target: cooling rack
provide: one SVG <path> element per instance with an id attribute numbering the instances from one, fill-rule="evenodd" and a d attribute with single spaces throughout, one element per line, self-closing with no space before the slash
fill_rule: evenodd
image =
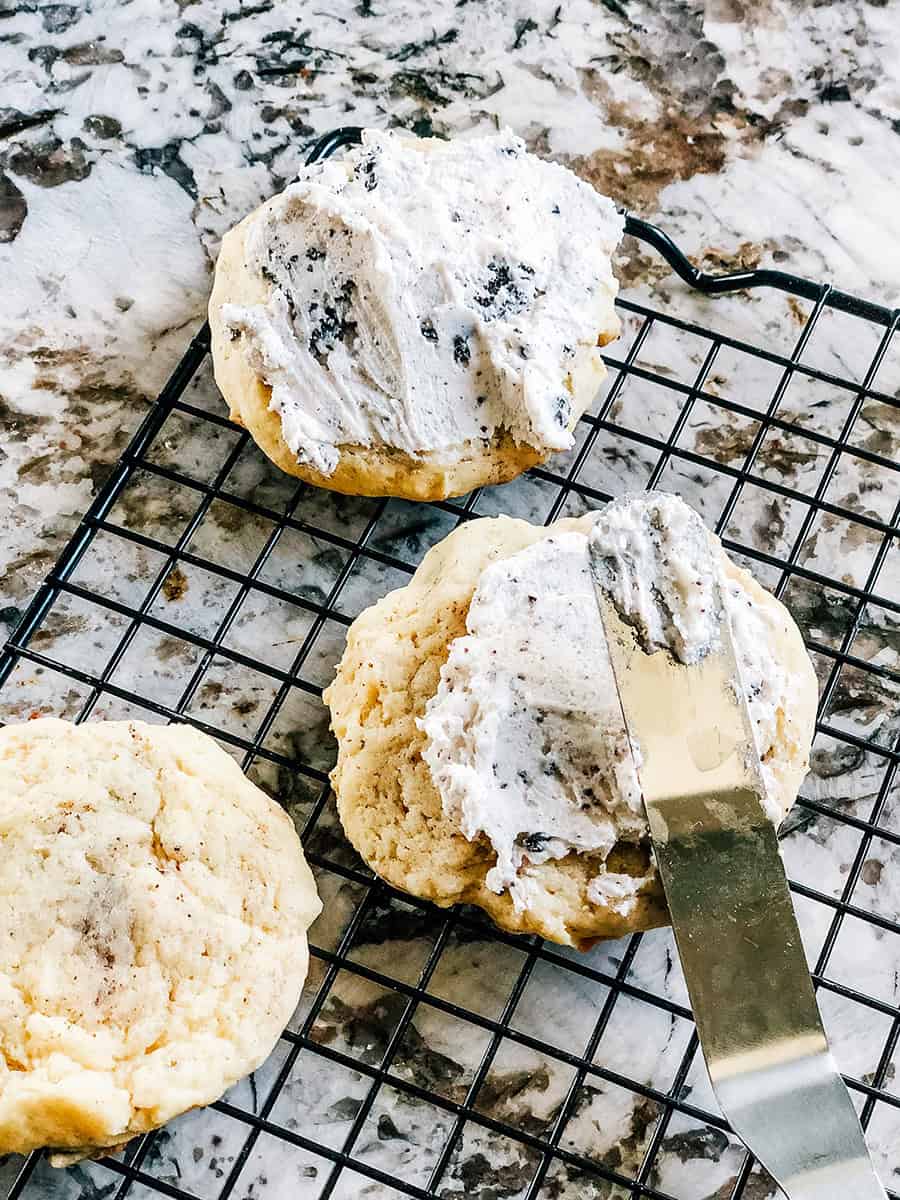
<path id="1" fill-rule="evenodd" d="M 578 427 L 576 447 L 511 484 L 433 506 L 341 497 L 297 484 L 269 465 L 244 433 L 225 419 L 210 374 L 208 329 L 199 332 L 13 633 L 0 661 L 0 702 L 6 720 L 38 715 L 189 721 L 211 734 L 293 813 L 326 906 L 312 933 L 312 965 L 301 1006 L 268 1063 L 219 1102 L 132 1143 L 124 1153 L 55 1174 L 40 1155 L 0 1162 L 0 1190 L 18 1197 L 326 1198 L 373 1197 L 715 1200 L 768 1197 L 775 1189 L 728 1130 L 708 1088 L 669 931 L 637 935 L 582 955 L 493 930 L 477 911 L 437 909 L 375 881 L 342 837 L 326 781 L 334 750 L 320 696 L 354 614 L 408 577 L 427 548 L 460 522 L 502 510 L 543 522 L 585 511 L 628 489 L 661 486 L 680 492 L 722 537 L 727 549 L 785 601 L 803 630 L 822 685 L 812 772 L 783 829 L 783 845 L 807 952 L 829 1034 L 888 1187 L 900 1171 L 900 1085 L 894 1076 L 900 1035 L 900 789 L 895 782 L 900 726 L 900 596 L 897 313 L 781 271 L 743 271 L 724 278 L 699 271 L 660 230 L 629 217 L 627 230 L 664 256 L 689 287 L 706 292 L 761 288 L 752 337 L 739 337 L 621 297 L 623 335 L 610 349 L 606 387 Z M 311 161 L 359 138 L 351 128 L 321 139 Z M 772 288 L 785 293 L 787 306 L 773 317 Z M 714 325 L 724 300 L 705 309 Z"/>

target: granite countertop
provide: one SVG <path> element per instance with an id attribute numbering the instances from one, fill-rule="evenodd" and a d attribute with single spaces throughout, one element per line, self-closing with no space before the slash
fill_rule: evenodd
<path id="1" fill-rule="evenodd" d="M 203 318 L 212 265 L 224 230 L 293 177 L 316 135 L 346 123 L 445 135 L 509 124 L 538 152 L 564 162 L 633 212 L 657 220 L 707 270 L 774 264 L 893 307 L 900 302 L 900 22 L 891 0 L 846 0 L 813 8 L 796 0 L 537 1 L 249 0 L 244 6 L 203 0 L 86 0 L 74 4 L 0 0 L 0 506 L 0 635 L 14 624 Z M 143 1171 L 205 1199 L 227 1183 L 241 1199 L 317 1196 L 331 1169 L 325 1160 L 264 1133 L 244 1163 L 237 1157 L 248 1128 L 220 1113 L 198 1112 L 175 1122 L 145 1150 Z M 837 977 L 880 999 L 878 1011 L 828 991 L 822 1004 L 842 1069 L 894 1092 L 894 1064 L 882 1055 L 899 997 L 900 950 L 889 932 L 846 920 L 831 959 Z M 900 919 L 900 855 L 892 842 L 865 844 L 852 826 L 808 810 L 796 817 L 784 845 L 791 876 L 836 899 L 852 871 L 856 908 Z M 625 295 L 788 354 L 811 308 L 783 295 L 741 294 L 712 302 L 687 293 L 653 252 L 627 240 L 616 264 Z M 626 1177 L 639 1167 L 659 1117 L 652 1100 L 609 1082 L 583 1086 L 562 1143 Z M 356 1143 L 357 1159 L 422 1187 L 454 1122 L 447 1112 L 383 1088 Z M 680 1016 L 621 995 L 594 1058 L 610 1071 L 666 1093 L 691 1030 Z M 477 1104 L 490 1116 L 539 1136 L 550 1131 L 573 1074 L 559 1059 L 504 1041 Z M 301 1054 L 271 1118 L 334 1148 L 342 1144 L 369 1084 L 365 1074 Z M 718 1129 L 677 1115 L 667 1127 L 649 1183 L 675 1198 L 727 1198 L 742 1162 L 740 1147 Z M 486 1039 L 438 1010 L 419 1009 L 394 1057 L 396 1074 L 454 1101 L 464 1097 Z M 401 995 L 342 972 L 312 1029 L 317 1039 L 367 1064 L 377 1063 L 403 1007 Z M 604 1000 L 593 983 L 542 964 L 527 984 L 512 1023 L 571 1052 L 583 1047 Z M 429 987 L 494 1019 L 520 969 L 523 951 L 467 934 L 451 938 Z M 453 1153 L 440 1195 L 485 1200 L 525 1196 L 536 1160 L 510 1140 L 469 1126 Z M 883 788 L 884 762 L 877 754 L 820 736 L 804 796 L 865 819 Z M 353 943 L 355 960 L 414 982 L 434 937 L 433 918 L 398 904 L 372 910 Z M 888 748 L 900 730 L 900 685 L 842 675 L 831 723 Z M 210 636 L 232 596 L 215 574 L 171 572 L 157 602 L 171 621 Z M 299 537 L 279 541 L 269 580 L 313 601 L 325 596 L 342 563 L 336 549 Z M 138 601 L 157 567 L 151 551 L 101 538 L 80 579 L 129 604 Z M 189 651 L 159 639 L 126 655 L 119 679 L 170 701 L 196 665 Z M 858 380 L 875 344 L 871 328 L 829 314 L 810 339 L 810 363 Z M 250 733 L 260 684 L 212 666 L 196 694 L 205 719 Z M 803 561 L 860 586 L 873 558 L 864 529 L 814 528 Z M 101 629 L 73 607 L 49 625 L 40 648 L 87 669 L 122 626 L 113 618 Z M 848 459 L 836 474 L 834 503 L 887 521 L 897 501 L 897 481 Z M 629 969 L 628 981 L 679 1006 L 686 998 L 668 932 L 647 935 Z M 157 453 L 189 473 L 214 472 L 228 453 L 230 436 L 184 422 L 161 440 Z M 185 518 L 177 497 L 145 485 L 125 496 L 118 513 L 125 525 L 170 544 Z M 304 632 L 304 612 L 278 613 L 261 605 L 236 623 L 254 655 L 276 664 Z M 120 1178 L 93 1163 L 55 1174 L 40 1164 L 23 1195 L 83 1200 L 114 1194 Z M 746 421 L 697 410 L 687 431 L 692 446 L 719 463 L 739 463 L 754 434 Z M 406 508 L 390 505 L 376 538 L 410 563 L 453 523 L 437 510 L 412 521 Z M 813 443 L 786 439 L 767 442 L 760 472 L 800 491 L 814 486 L 823 459 Z M 322 714 L 300 707 L 273 730 L 274 745 L 327 770 L 332 752 Z M 779 554 L 797 529 L 789 504 L 768 497 L 735 516 L 757 549 Z M 85 692 L 46 677 L 20 680 L 2 715 L 78 711 Z M 250 560 L 266 530 L 235 525 L 218 512 L 197 532 L 210 561 Z M 327 905 L 312 940 L 325 950 L 336 945 L 361 893 L 357 885 L 325 872 L 318 879 Z M 806 633 L 835 646 L 842 634 L 840 601 L 807 588 L 788 598 Z M 889 1187 L 900 1185 L 900 1109 L 876 1103 L 868 1136 Z M 556 1162 L 539 1195 L 556 1200 L 623 1197 L 629 1192 Z M 859 445 L 896 460 L 900 439 L 898 408 L 879 402 L 860 414 Z M 871 612 L 853 653 L 896 669 L 900 636 L 895 615 Z M 288 493 L 286 481 L 251 454 L 236 465 L 231 484 L 276 510 Z M 301 514 L 325 529 L 361 529 L 370 503 L 311 494 Z M 646 465 L 631 450 L 607 448 L 592 484 L 611 492 L 636 483 Z M 786 409 L 832 433 L 841 426 L 841 398 L 811 390 Z M 482 508 L 542 519 L 537 490 L 525 482 L 489 492 Z M 702 346 L 650 341 L 647 366 L 695 374 Z M 630 402 L 647 428 L 665 431 L 665 400 L 637 386 L 618 401 L 624 425 Z M 297 777 L 260 768 L 260 780 L 302 817 L 311 797 Z M 818 954 L 833 914 L 826 904 L 797 901 L 810 956 Z M 287 1051 L 285 1045 L 230 1101 L 256 1112 Z M 352 616 L 372 593 L 403 581 L 385 571 L 342 592 L 343 613 Z M 707 513 L 720 498 L 696 472 L 664 479 Z M 311 661 L 321 684 L 340 649 L 341 625 L 326 629 Z M 345 1173 L 331 1196 L 395 1196 L 389 1188 Z M 696 1059 L 680 1087 L 698 1106 L 716 1109 Z M 876 381 L 883 393 L 899 394 L 900 350 L 893 346 Z M 723 359 L 708 389 L 764 387 L 763 376 L 732 378 Z M 895 547 L 878 584 L 882 595 L 898 595 L 900 559 Z M 624 948 L 612 942 L 585 960 L 615 974 Z M 207 371 L 190 398 L 215 412 L 222 406 Z M 330 815 L 318 843 L 336 856 L 347 854 Z M 11 1185 L 21 1163 L 0 1159 L 0 1191 Z M 896 788 L 882 807 L 882 823 L 896 829 Z M 101 700 L 94 716 L 143 715 Z M 755 1176 L 744 1195 L 763 1200 L 773 1189 Z M 325 968 L 314 962 L 307 1006 Z"/>

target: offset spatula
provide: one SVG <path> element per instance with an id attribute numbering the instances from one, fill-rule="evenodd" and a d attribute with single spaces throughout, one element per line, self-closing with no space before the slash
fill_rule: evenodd
<path id="1" fill-rule="evenodd" d="M 671 918 L 701 1044 L 715 1093 L 730 1125 L 792 1200 L 887 1200 L 870 1161 L 857 1115 L 828 1047 L 809 974 L 774 829 L 762 806 L 763 785 L 746 702 L 741 688 L 729 626 L 717 587 L 718 637 L 701 661 L 685 667 L 664 650 L 646 654 L 608 595 L 609 560 L 591 538 L 591 569 L 626 727 L 640 751 L 638 770 L 654 851 Z"/>

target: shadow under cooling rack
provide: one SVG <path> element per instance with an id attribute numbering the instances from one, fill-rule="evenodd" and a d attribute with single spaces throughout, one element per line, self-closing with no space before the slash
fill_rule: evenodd
<path id="1" fill-rule="evenodd" d="M 706 1080 L 668 930 L 609 943 L 584 956 L 496 931 L 476 911 L 437 909 L 375 881 L 343 838 L 326 779 L 335 754 L 320 696 L 351 620 L 367 604 L 408 578 L 427 549 L 460 522 L 503 511 L 541 523 L 581 513 L 627 491 L 656 486 L 679 492 L 699 510 L 730 551 L 786 603 L 800 626 L 819 674 L 821 694 L 812 773 L 783 830 L 785 856 L 826 1025 L 886 1181 L 900 1168 L 900 1094 L 897 1090 L 900 854 L 900 600 L 897 314 L 780 271 L 726 285 L 775 287 L 812 305 L 783 353 L 622 298 L 623 337 L 609 349 L 607 387 L 578 426 L 575 447 L 510 484 L 432 505 L 336 496 L 282 476 L 225 417 L 211 377 L 207 329 L 200 331 L 17 627 L 0 660 L 0 704 L 6 720 L 40 714 L 189 721 L 219 739 L 255 781 L 278 797 L 299 824 L 326 908 L 312 931 L 312 964 L 302 1005 L 268 1063 L 219 1102 L 132 1143 L 127 1153 L 74 1168 L 59 1196 L 279 1197 L 510 1197 L 549 1200 L 766 1196 L 766 1182 L 718 1113 Z M 866 358 L 852 371 L 826 365 L 811 351 L 834 312 L 856 323 Z M 42 1155 L 0 1165 L 10 1200 L 53 1196 L 57 1187 Z M 630 231 L 663 253 L 689 284 L 716 291 L 657 229 L 630 220 Z M 322 139 L 312 156 L 333 152 L 359 136 L 351 129 Z"/>

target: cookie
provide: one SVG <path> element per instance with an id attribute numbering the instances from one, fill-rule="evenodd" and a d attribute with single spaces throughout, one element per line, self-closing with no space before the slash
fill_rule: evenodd
<path id="1" fill-rule="evenodd" d="M 430 551 L 408 585 L 387 595 L 353 621 L 335 680 L 325 693 L 340 751 L 332 777 L 339 813 L 348 837 L 371 867 L 392 885 L 444 906 L 460 902 L 481 906 L 500 927 L 585 949 L 596 940 L 666 923 L 667 914 L 649 843 L 633 765 L 603 723 L 616 704 L 613 679 L 597 668 L 597 720 L 560 726 L 567 714 L 557 704 L 553 731 L 542 750 L 551 776 L 567 782 L 589 776 L 614 835 L 591 851 L 562 853 L 538 834 L 519 841 L 521 868 L 512 889 L 495 846 L 465 803 L 478 748 L 472 736 L 490 737 L 491 713 L 484 714 L 485 697 L 508 693 L 510 680 L 520 679 L 525 645 L 508 652 L 508 636 L 529 636 L 528 606 L 549 574 L 545 554 L 570 553 L 581 542 L 586 561 L 587 539 L 595 514 L 542 528 L 505 517 L 467 522 Z M 742 676 L 757 726 L 757 739 L 774 815 L 783 814 L 794 800 L 807 766 L 816 710 L 817 682 L 797 628 L 782 605 L 717 549 Z M 506 606 L 507 622 L 488 619 L 501 575 L 517 589 L 523 616 Z M 500 788 L 515 778 L 517 762 L 504 763 L 504 727 L 493 744 L 493 783 Z M 466 681 L 463 665 L 467 653 L 481 660 L 470 670 L 487 682 L 484 692 L 459 694 Z M 568 659 L 559 651 L 563 680 L 589 655 L 577 640 Z M 522 786 L 525 804 L 539 782 L 527 776 Z M 476 634 L 471 630 L 475 596 L 479 607 Z M 582 644 L 592 633 L 589 609 Z"/>
<path id="2" fill-rule="evenodd" d="M 59 1161 L 115 1147 L 187 1110 L 210 1102 L 266 1059 L 296 1007 L 308 966 L 306 930 L 321 907 L 292 822 L 276 804 L 245 778 L 234 761 L 209 737 L 185 725 L 153 726 L 135 721 L 77 725 L 49 718 L 0 729 L 0 825 L 4 849 L 0 862 L 0 1046 L 0 1154 L 46 1147 L 73 1152 Z"/>
<path id="3" fill-rule="evenodd" d="M 462 494 L 477 486 L 503 482 L 573 444 L 573 427 L 592 401 L 605 374 L 600 348 L 619 333 L 610 256 L 622 233 L 622 220 L 611 202 L 560 165 L 539 160 L 509 133 L 449 142 L 366 131 L 363 144 L 343 157 L 305 168 L 297 182 L 256 210 L 225 236 L 218 259 L 209 310 L 215 378 L 232 414 L 279 467 L 305 481 L 344 493 L 429 500 Z"/>

